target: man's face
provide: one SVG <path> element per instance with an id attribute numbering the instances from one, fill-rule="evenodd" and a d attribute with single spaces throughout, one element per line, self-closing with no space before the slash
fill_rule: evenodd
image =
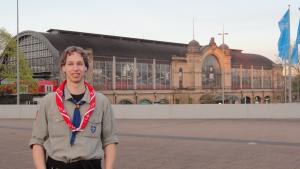
<path id="1" fill-rule="evenodd" d="M 66 74 L 66 78 L 68 82 L 76 83 L 80 83 L 84 81 L 84 76 L 87 69 L 85 66 L 83 58 L 79 53 L 75 52 L 74 52 L 67 56 L 66 60 L 66 64 L 63 66 L 62 67 L 63 72 Z"/>

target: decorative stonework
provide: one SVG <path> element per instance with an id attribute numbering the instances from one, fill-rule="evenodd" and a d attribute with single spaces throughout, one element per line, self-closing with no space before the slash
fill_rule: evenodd
<path id="1" fill-rule="evenodd" d="M 215 42 L 214 38 L 213 36 L 210 40 L 209 45 L 210 46 L 214 48 L 216 48 L 216 46 L 217 46 Z"/>
<path id="2" fill-rule="evenodd" d="M 193 41 L 189 42 L 187 49 L 187 52 L 190 53 L 199 53 L 200 51 L 200 47 L 199 43 L 195 40 L 191 40 Z"/>

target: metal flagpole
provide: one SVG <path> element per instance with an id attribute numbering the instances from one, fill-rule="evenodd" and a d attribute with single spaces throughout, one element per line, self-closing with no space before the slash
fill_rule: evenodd
<path id="1" fill-rule="evenodd" d="M 195 40 L 194 37 L 194 16 L 193 19 L 193 40 Z"/>
<path id="2" fill-rule="evenodd" d="M 20 103 L 20 85 L 19 80 L 20 82 L 19 67 L 19 1 L 17 0 L 17 37 L 16 35 L 17 41 L 16 47 L 17 57 L 16 55 L 17 59 L 16 57 L 17 63 L 17 87 L 16 85 L 17 89 L 17 105 L 21 104 Z"/>
<path id="3" fill-rule="evenodd" d="M 297 90 L 298 90 L 297 94 L 298 98 L 297 96 L 298 100 L 297 98 L 298 103 L 300 100 L 300 89 L 299 91 L 300 85 L 300 78 L 298 75 L 298 82 L 297 87 L 298 85 Z M 298 60 L 298 70 L 300 70 L 300 64 L 299 59 L 300 61 L 299 54 L 297 51 L 298 56 L 297 54 Z M 299 44 L 295 44 L 298 45 L 298 51 L 299 49 Z M 299 6 L 298 11 L 300 11 L 300 7 Z M 298 14 L 299 16 L 299 13 Z M 300 20 L 299 21 L 300 23 Z"/>
<path id="4" fill-rule="evenodd" d="M 286 97 L 287 95 L 287 81 L 286 74 L 287 76 L 286 71 L 286 58 L 283 59 L 284 63 L 284 103 L 288 102 L 287 101 Z"/>
<path id="5" fill-rule="evenodd" d="M 289 93 L 289 103 L 293 102 L 292 101 L 292 97 L 291 92 L 292 88 L 291 90 L 291 51 L 290 53 L 291 49 L 291 46 L 289 45 L 288 55 L 289 57 L 289 65 L 288 63 L 289 67 L 289 77 L 288 75 L 289 79 L 288 83 Z M 290 37 L 290 14 L 289 17 L 289 42 L 291 45 L 290 40 L 291 42 Z M 290 4 L 289 6 L 289 11 L 290 9 Z"/>
<path id="6" fill-rule="evenodd" d="M 297 91 L 298 94 L 298 99 L 297 100 L 299 103 L 300 99 L 300 79 L 298 75 L 298 85 L 297 83 L 298 88 L 297 86 L 298 92 Z"/>
<path id="7" fill-rule="evenodd" d="M 226 103 L 225 102 L 225 70 L 221 71 L 223 72 L 222 85 L 222 104 Z M 223 31 L 222 33 L 218 33 L 218 35 L 222 35 L 222 50 L 225 55 L 225 51 L 224 46 L 225 45 L 224 40 L 225 37 L 224 36 L 229 34 L 227 33 L 225 33 L 224 30 L 224 23 L 223 26 Z"/>

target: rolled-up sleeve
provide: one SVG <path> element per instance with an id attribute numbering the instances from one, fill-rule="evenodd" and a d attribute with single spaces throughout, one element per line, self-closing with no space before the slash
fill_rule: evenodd
<path id="1" fill-rule="evenodd" d="M 45 96 L 40 103 L 37 110 L 35 119 L 34 119 L 32 131 L 32 135 L 30 140 L 29 143 L 30 149 L 35 144 L 43 145 L 43 144 L 48 136 L 48 129 L 46 111 L 46 107 L 47 99 Z"/>
<path id="2" fill-rule="evenodd" d="M 102 123 L 102 133 L 101 138 L 103 147 L 104 147 L 109 144 L 118 144 L 119 142 L 119 140 L 116 133 L 116 128 L 114 116 L 113 110 L 111 105 L 108 99 L 106 97 L 104 105 L 104 109 Z"/>

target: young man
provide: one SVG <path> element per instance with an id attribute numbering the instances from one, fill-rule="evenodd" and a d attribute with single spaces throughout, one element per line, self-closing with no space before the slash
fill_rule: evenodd
<path id="1" fill-rule="evenodd" d="M 79 47 L 72 46 L 65 49 L 62 55 L 60 66 L 65 76 L 66 80 L 60 84 L 56 92 L 46 95 L 40 103 L 33 126 L 32 136 L 29 144 L 32 149 L 35 169 L 101 169 L 101 159 L 104 159 L 104 163 L 105 169 L 112 169 L 116 154 L 116 146 L 118 140 L 114 123 L 114 118 L 111 106 L 108 99 L 103 95 L 95 92 L 91 85 L 84 81 L 84 77 L 89 67 L 89 65 L 86 51 Z"/>

